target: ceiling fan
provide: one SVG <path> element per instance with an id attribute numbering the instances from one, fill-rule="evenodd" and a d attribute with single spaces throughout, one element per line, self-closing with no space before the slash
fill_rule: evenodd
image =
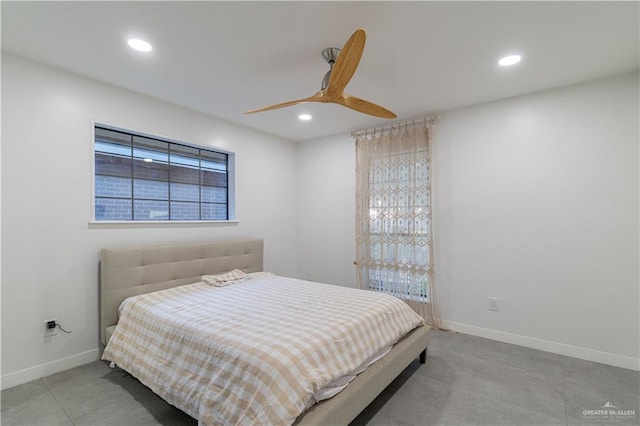
<path id="1" fill-rule="evenodd" d="M 309 97 L 246 111 L 245 114 L 249 114 L 281 108 L 307 102 L 335 103 L 365 114 L 385 118 L 395 118 L 396 114 L 376 104 L 347 94 L 343 91 L 355 72 L 360 61 L 366 40 L 366 32 L 362 29 L 357 29 L 342 48 L 328 48 L 323 50 L 322 55 L 329 64 L 330 68 L 323 79 L 320 91 Z"/>

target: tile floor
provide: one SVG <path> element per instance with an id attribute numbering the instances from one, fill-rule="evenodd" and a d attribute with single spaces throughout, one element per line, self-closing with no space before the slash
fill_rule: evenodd
<path id="1" fill-rule="evenodd" d="M 640 425 L 640 377 L 638 372 L 612 367 L 462 334 L 435 332 L 430 346 L 426 364 L 413 363 L 366 409 L 353 421 L 352 425 L 563 425 Z M 110 369 L 106 363 L 98 361 L 3 391 L 1 391 L 1 426 L 62 425 L 194 425 L 196 421 L 179 410 L 167 404 L 130 376 L 118 369 Z M 596 410 L 609 403 L 621 410 L 635 410 L 635 416 L 607 417 L 585 414 L 585 410 Z"/>

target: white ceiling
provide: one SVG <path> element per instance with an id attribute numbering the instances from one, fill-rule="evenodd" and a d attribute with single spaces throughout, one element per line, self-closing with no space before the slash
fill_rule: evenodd
<path id="1" fill-rule="evenodd" d="M 308 104 L 246 116 L 245 110 L 308 96 L 316 92 L 328 67 L 320 55 L 325 47 L 341 47 L 355 29 L 361 27 L 367 31 L 367 42 L 360 66 L 347 88 L 348 93 L 385 106 L 395 112 L 401 120 L 631 71 L 639 68 L 639 2 L 125 2 L 2 2 L 2 50 L 100 80 L 294 141 L 303 141 L 383 124 L 384 119 L 363 115 L 334 104 Z M 148 40 L 155 48 L 150 54 L 141 54 L 128 48 L 125 41 L 133 35 Z M 513 68 L 499 68 L 496 63 L 501 56 L 512 51 L 522 52 L 524 60 Z M 297 114 L 308 111 L 315 117 L 309 122 L 299 122 Z"/>

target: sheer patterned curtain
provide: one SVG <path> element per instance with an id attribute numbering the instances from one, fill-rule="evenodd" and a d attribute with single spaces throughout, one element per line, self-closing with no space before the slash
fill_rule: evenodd
<path id="1" fill-rule="evenodd" d="M 410 122 L 385 128 L 373 129 L 354 134 L 356 145 L 356 205 L 357 283 L 360 288 L 391 294 L 405 301 L 431 325 L 440 328 L 440 322 L 436 301 L 431 222 L 431 180 L 430 127 L 432 118 L 417 122 Z"/>

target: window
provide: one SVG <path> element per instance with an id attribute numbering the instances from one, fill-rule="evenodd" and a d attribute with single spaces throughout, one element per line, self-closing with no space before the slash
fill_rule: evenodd
<path id="1" fill-rule="evenodd" d="M 95 200 L 94 213 L 95 221 L 193 221 L 230 220 L 230 215 L 230 164 L 233 154 L 204 149 L 176 142 L 96 125 L 94 147 Z"/>
<path id="2" fill-rule="evenodd" d="M 369 166 L 368 186 L 369 194 L 368 201 L 369 267 L 367 268 L 369 288 L 396 296 L 403 299 L 428 302 L 428 270 L 431 263 L 429 245 L 431 240 L 430 225 L 429 157 L 427 147 L 416 147 L 412 153 L 386 153 L 381 156 L 371 156 Z"/>
<path id="3" fill-rule="evenodd" d="M 440 323 L 434 289 L 435 276 L 432 240 L 431 165 L 429 128 L 431 120 L 425 119 L 424 125 L 416 121 L 403 123 L 385 129 L 380 128 L 355 134 L 356 144 L 356 224 L 357 284 L 359 288 L 386 293 L 402 299 L 425 319 L 427 323 L 436 326 Z"/>

